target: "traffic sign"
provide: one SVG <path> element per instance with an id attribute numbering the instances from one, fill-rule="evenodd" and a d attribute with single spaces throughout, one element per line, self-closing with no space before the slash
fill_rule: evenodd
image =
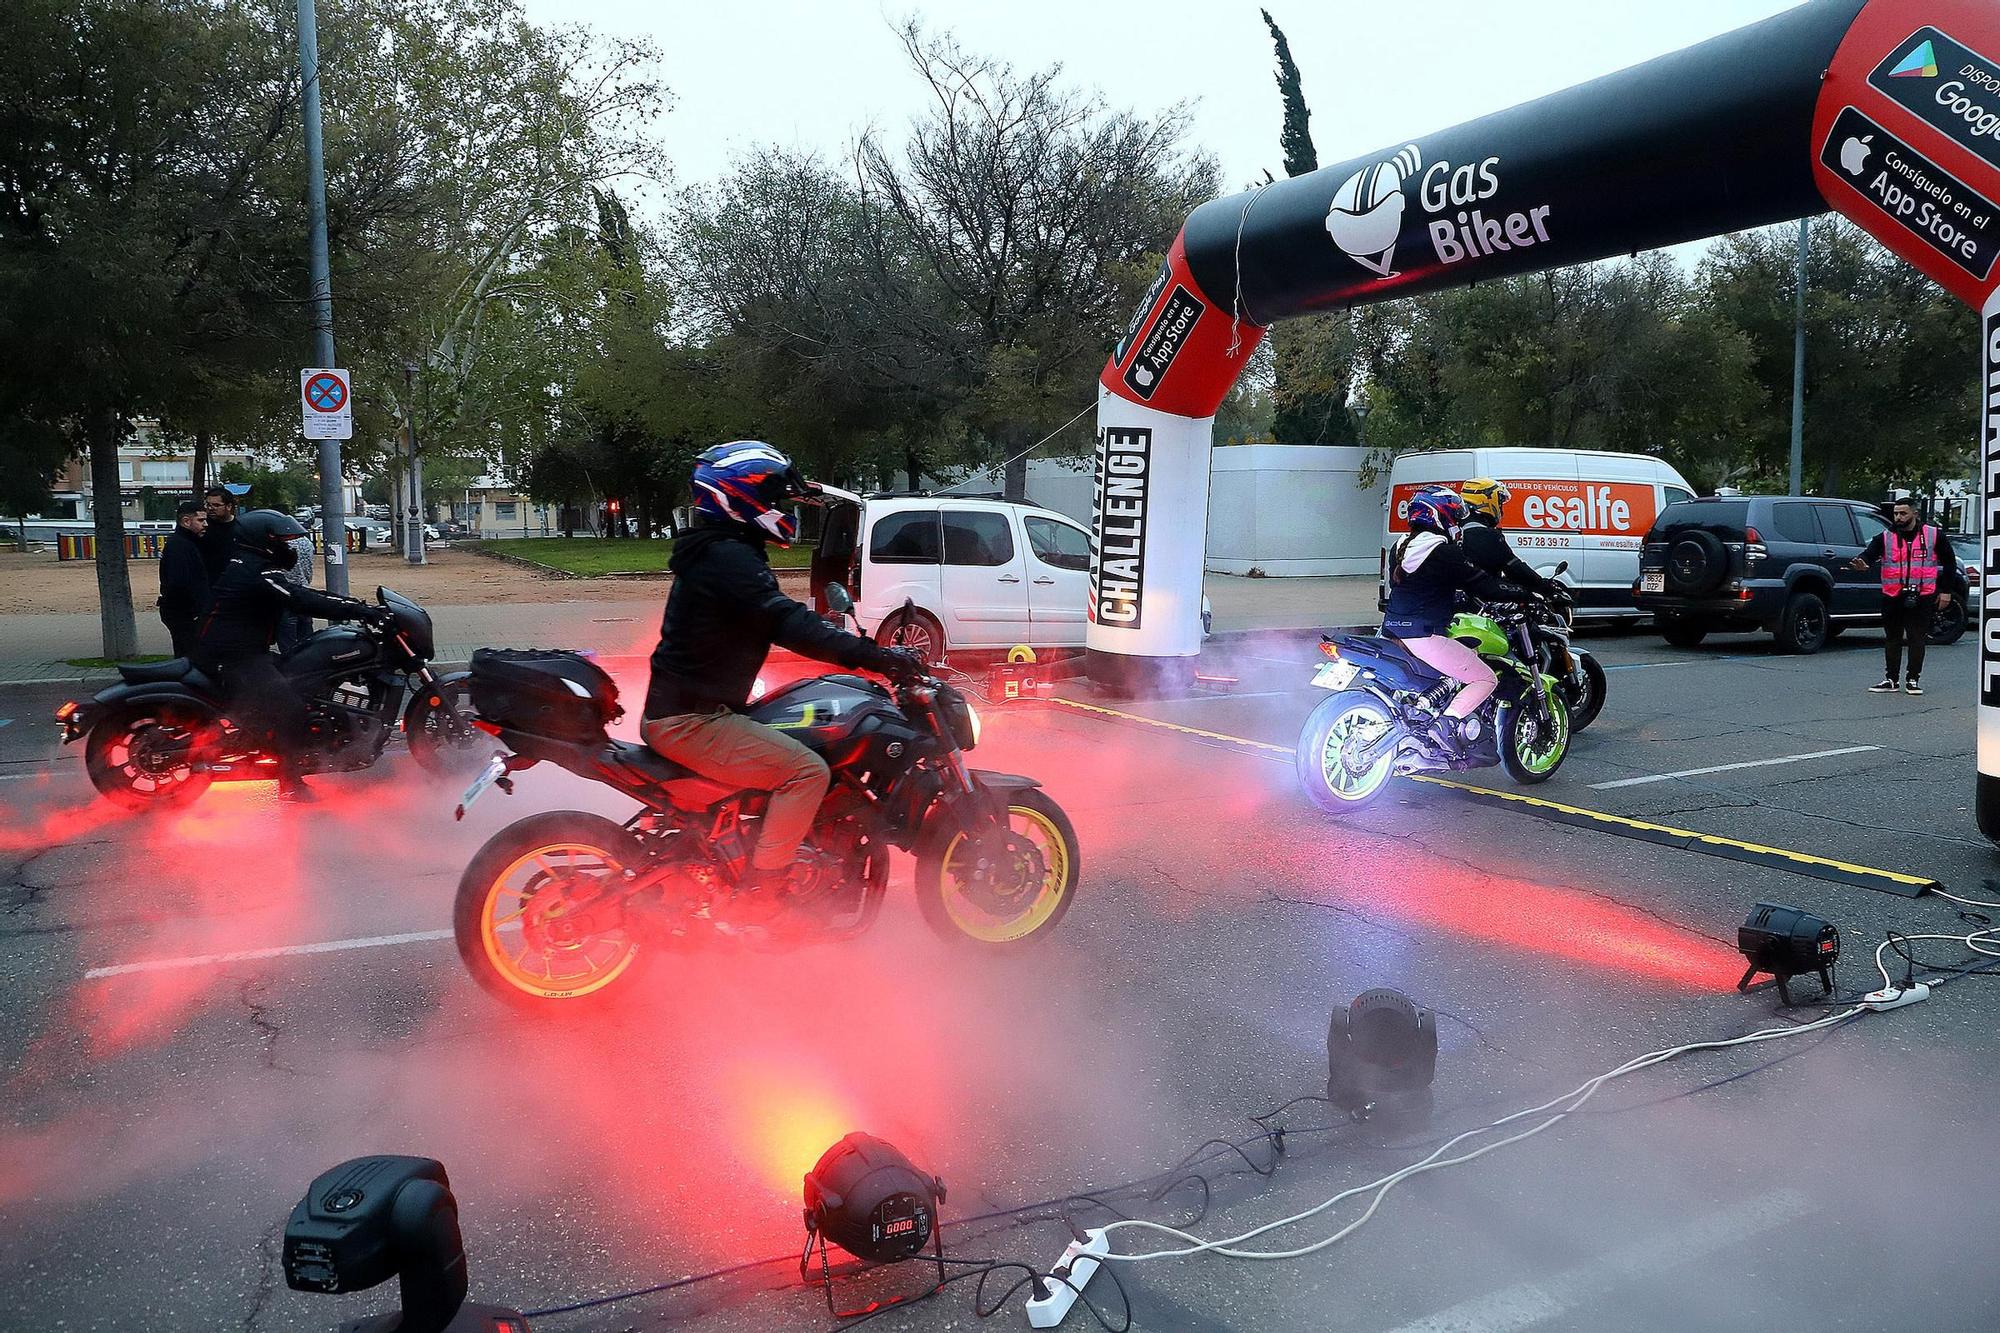
<path id="1" fill-rule="evenodd" d="M 304 438 L 318 440 L 344 440 L 352 438 L 351 382 L 348 372 L 341 369 L 309 368 L 301 371 L 300 380 Z"/>

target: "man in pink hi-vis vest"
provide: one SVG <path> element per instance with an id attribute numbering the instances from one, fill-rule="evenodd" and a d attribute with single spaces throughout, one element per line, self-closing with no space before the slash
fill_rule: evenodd
<path id="1" fill-rule="evenodd" d="M 1880 694 L 1896 691 L 1906 641 L 1908 648 L 1908 673 L 1901 687 L 1910 696 L 1924 693 L 1920 681 L 1930 629 L 1936 612 L 1965 592 L 1965 580 L 1947 535 L 1935 525 L 1922 523 L 1913 501 L 1901 498 L 1893 504 L 1890 530 L 1876 536 L 1849 566 L 1858 570 L 1878 563 L 1881 567 L 1882 589 L 1881 615 L 1886 636 L 1884 680 L 1869 689 Z"/>

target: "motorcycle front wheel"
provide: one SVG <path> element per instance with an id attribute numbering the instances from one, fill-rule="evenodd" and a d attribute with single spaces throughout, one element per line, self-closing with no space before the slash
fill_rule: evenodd
<path id="1" fill-rule="evenodd" d="M 624 920 L 618 900 L 626 870 L 642 860 L 638 843 L 623 827 L 601 816 L 560 810 L 529 816 L 503 829 L 480 849 L 462 876 L 454 904 L 453 927 L 458 954 L 476 981 L 490 994 L 518 1008 L 543 1012 L 600 1002 L 615 982 L 629 979 L 644 959 L 639 940 Z"/>
<path id="2" fill-rule="evenodd" d="M 1369 804 L 1385 790 L 1393 774 L 1399 744 L 1393 736 L 1397 725 L 1389 709 L 1377 697 L 1362 691 L 1342 691 L 1322 701 L 1306 719 L 1295 752 L 1296 772 L 1307 796 L 1321 810 L 1331 813 L 1349 812 Z M 1357 753 L 1371 750 L 1362 763 L 1356 767 Z"/>
<path id="3" fill-rule="evenodd" d="M 497 749 L 489 737 L 471 724 L 475 714 L 464 685 L 441 682 L 431 690 L 419 685 L 404 713 L 404 728 L 408 748 L 417 765 L 432 778 L 457 778 L 473 775 Z"/>
<path id="4" fill-rule="evenodd" d="M 97 791 L 114 804 L 131 811 L 158 811 L 185 806 L 199 797 L 212 782 L 212 775 L 200 766 L 206 738 L 214 732 L 214 718 L 201 709 L 171 702 L 148 702 L 123 707 L 96 722 L 85 741 L 86 772 Z"/>
<path id="5" fill-rule="evenodd" d="M 1080 851 L 1073 827 L 1063 810 L 1041 790 L 1029 788 L 1009 793 L 1006 828 L 975 839 L 945 824 L 918 849 L 916 884 L 919 905 L 926 922 L 942 937 L 991 945 L 1017 946 L 1046 935 L 1063 919 L 1072 904 L 1080 870 Z"/>
<path id="6" fill-rule="evenodd" d="M 1578 672 L 1562 681 L 1564 698 L 1569 710 L 1569 725 L 1572 734 L 1579 733 L 1590 725 L 1601 712 L 1608 694 L 1608 684 L 1605 670 L 1591 653 L 1572 648 L 1571 653 L 1577 659 Z"/>
<path id="7" fill-rule="evenodd" d="M 1536 708 L 1530 698 L 1499 704 L 1495 714 L 1495 728 L 1502 762 L 1510 776 L 1523 785 L 1532 785 L 1547 781 L 1558 769 L 1566 757 L 1571 731 L 1567 708 L 1559 697 L 1546 700 L 1546 711 Z"/>

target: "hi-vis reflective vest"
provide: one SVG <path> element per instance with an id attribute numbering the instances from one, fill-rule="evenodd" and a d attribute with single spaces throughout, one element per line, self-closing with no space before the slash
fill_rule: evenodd
<path id="1" fill-rule="evenodd" d="M 1914 538 L 1905 540 L 1892 528 L 1884 533 L 1884 556 L 1882 570 L 1882 591 L 1887 596 L 1896 597 L 1910 584 L 1921 595 L 1936 594 L 1940 569 L 1937 558 L 1938 528 L 1924 524 Z"/>

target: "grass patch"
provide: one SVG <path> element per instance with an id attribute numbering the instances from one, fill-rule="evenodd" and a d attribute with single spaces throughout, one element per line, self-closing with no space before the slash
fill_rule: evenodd
<path id="1" fill-rule="evenodd" d="M 85 657 L 65 659 L 67 665 L 80 668 L 108 669 L 121 664 L 150 664 L 171 660 L 167 655 L 152 654 L 114 659 L 99 657 Z"/>
<path id="2" fill-rule="evenodd" d="M 665 574 L 673 548 L 670 540 L 580 538 L 528 538 L 467 543 L 475 551 L 513 556 L 584 577 L 620 574 Z M 807 568 L 813 552 L 804 546 L 785 549 L 771 547 L 768 551 L 772 567 L 782 569 Z"/>

